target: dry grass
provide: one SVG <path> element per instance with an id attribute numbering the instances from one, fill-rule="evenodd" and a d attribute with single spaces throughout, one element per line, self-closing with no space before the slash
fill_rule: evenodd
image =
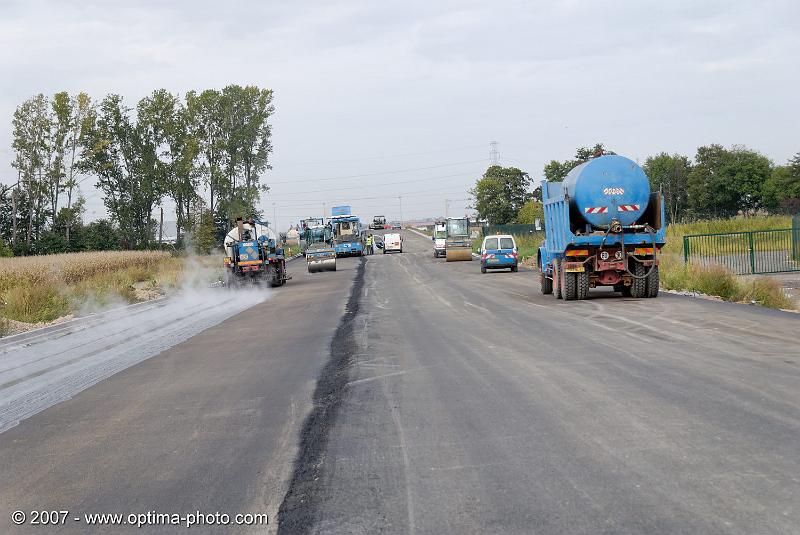
<path id="1" fill-rule="evenodd" d="M 723 266 L 705 266 L 694 264 L 684 264 L 682 257 L 676 254 L 665 254 L 661 256 L 660 273 L 661 286 L 667 289 L 696 292 L 721 298 L 727 301 L 749 303 L 779 309 L 791 309 L 793 305 L 783 291 L 778 281 L 767 277 L 755 277 L 745 278 L 734 275 Z"/>
<path id="2" fill-rule="evenodd" d="M 152 288 L 161 288 L 177 286 L 186 267 L 186 259 L 173 257 L 169 253 L 154 251 L 105 251 L 28 257 L 0 258 L 0 317 L 27 323 L 49 322 L 59 317 L 81 310 L 89 303 L 93 306 L 102 306 L 112 302 L 136 302 L 140 296 L 135 287 L 142 285 Z M 219 256 L 212 259 L 219 263 Z"/>

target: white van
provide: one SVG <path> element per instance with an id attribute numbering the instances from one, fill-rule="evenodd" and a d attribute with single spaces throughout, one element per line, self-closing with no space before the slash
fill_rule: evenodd
<path id="1" fill-rule="evenodd" d="M 446 254 L 446 242 L 447 232 L 445 224 L 436 224 L 434 227 L 432 239 L 434 248 L 434 258 L 438 258 L 440 256 L 444 257 Z"/>
<path id="2" fill-rule="evenodd" d="M 398 233 L 391 233 L 383 235 L 383 253 L 391 251 L 397 251 L 402 253 L 402 236 Z"/>

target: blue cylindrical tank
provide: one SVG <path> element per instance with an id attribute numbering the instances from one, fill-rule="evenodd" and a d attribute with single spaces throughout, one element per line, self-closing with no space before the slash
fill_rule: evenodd
<path id="1" fill-rule="evenodd" d="M 597 227 L 607 227 L 615 218 L 623 225 L 632 225 L 646 211 L 650 196 L 650 188 L 648 179 L 641 167 L 631 160 L 620 155 L 605 155 L 593 159 L 574 168 L 563 181 L 564 192 L 569 196 L 572 217 L 578 214 L 588 223 Z"/>

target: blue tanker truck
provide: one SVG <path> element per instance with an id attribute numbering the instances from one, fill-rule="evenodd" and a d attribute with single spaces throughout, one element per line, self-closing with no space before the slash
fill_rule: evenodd
<path id="1" fill-rule="evenodd" d="M 665 242 L 664 203 L 660 193 L 650 191 L 648 178 L 638 164 L 622 156 L 610 154 L 597 157 L 575 167 L 561 183 L 542 181 L 546 237 L 538 252 L 542 293 L 569 300 L 586 299 L 590 287 L 611 286 L 623 295 L 641 298 L 658 296 L 659 287 L 658 255 Z"/>

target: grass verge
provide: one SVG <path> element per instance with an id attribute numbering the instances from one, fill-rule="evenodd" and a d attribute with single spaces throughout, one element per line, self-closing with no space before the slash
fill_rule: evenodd
<path id="1" fill-rule="evenodd" d="M 661 286 L 666 289 L 695 292 L 718 297 L 726 301 L 755 304 L 776 309 L 790 309 L 794 306 L 784 293 L 777 280 L 766 277 L 751 277 L 745 278 L 734 275 L 723 266 L 704 266 L 684 263 L 680 255 L 667 253 L 661 256 L 660 273 Z"/>

